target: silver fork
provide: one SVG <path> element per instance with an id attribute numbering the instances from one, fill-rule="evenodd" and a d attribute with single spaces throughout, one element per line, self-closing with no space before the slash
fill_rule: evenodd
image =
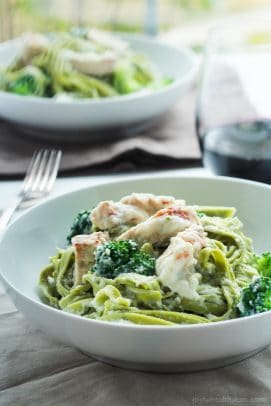
<path id="1" fill-rule="evenodd" d="M 0 232 L 4 231 L 15 211 L 24 203 L 44 197 L 50 192 L 56 179 L 62 154 L 60 150 L 53 149 L 53 150 L 42 149 L 35 152 L 28 167 L 21 189 L 16 197 L 9 207 L 4 209 L 0 217 Z"/>

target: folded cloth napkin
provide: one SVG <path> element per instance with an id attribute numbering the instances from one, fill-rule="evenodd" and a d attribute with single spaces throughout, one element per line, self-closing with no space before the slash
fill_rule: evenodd
<path id="1" fill-rule="evenodd" d="M 200 153 L 194 127 L 195 101 L 195 91 L 191 90 L 173 107 L 150 126 L 134 134 L 120 138 L 118 133 L 109 132 L 106 142 L 104 137 L 91 142 L 91 134 L 88 138 L 88 142 L 77 142 L 75 136 L 73 142 L 54 142 L 36 137 L 27 136 L 17 127 L 5 122 L 0 123 L 0 177 L 16 177 L 24 174 L 30 159 L 34 151 L 39 148 L 56 147 L 61 148 L 63 152 L 63 157 L 61 165 L 61 173 L 74 174 L 82 172 L 86 174 L 119 171 L 133 171 L 173 168 L 187 166 L 200 165 Z"/>

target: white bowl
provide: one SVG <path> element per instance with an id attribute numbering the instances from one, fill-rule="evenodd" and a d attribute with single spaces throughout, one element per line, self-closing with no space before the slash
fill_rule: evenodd
<path id="1" fill-rule="evenodd" d="M 24 127 L 38 129 L 42 131 L 51 130 L 85 131 L 90 130 L 103 130 L 107 128 L 114 128 L 132 126 L 154 119 L 166 111 L 178 98 L 182 96 L 195 77 L 198 66 L 197 60 L 192 52 L 186 49 L 178 49 L 158 41 L 142 36 L 125 36 L 133 48 L 140 53 L 146 54 L 149 58 L 158 68 L 162 75 L 173 79 L 173 83 L 159 90 L 148 93 L 144 91 L 126 95 L 100 99 L 90 99 L 70 101 L 58 101 L 54 99 L 37 97 L 22 96 L 0 91 L 0 116 L 5 119 Z M 7 65 L 19 53 L 22 43 L 18 39 L 0 44 L 0 65 Z M 64 133 L 61 137 L 66 138 L 68 134 Z"/>
<path id="2" fill-rule="evenodd" d="M 2 277 L 8 292 L 17 308 L 36 326 L 47 334 L 94 357 L 115 365 L 142 370 L 163 371 L 195 370 L 224 365 L 247 357 L 271 343 L 271 311 L 253 316 L 204 325 L 156 326 L 125 325 L 88 319 L 54 309 L 43 303 L 38 295 L 37 284 L 40 271 L 54 252 L 56 246 L 63 246 L 67 232 L 73 218 L 78 211 L 89 207 L 104 199 L 117 199 L 132 192 L 147 192 L 169 194 L 186 199 L 188 203 L 207 205 L 227 205 L 236 207 L 240 218 L 245 224 L 244 231 L 253 238 L 255 250 L 261 252 L 270 249 L 270 238 L 271 220 L 270 213 L 271 187 L 264 184 L 235 179 L 225 178 L 173 177 L 168 178 L 159 177 L 110 183 L 87 188 L 52 199 L 28 211 L 10 226 L 2 238 L 0 245 L 0 256 Z"/>

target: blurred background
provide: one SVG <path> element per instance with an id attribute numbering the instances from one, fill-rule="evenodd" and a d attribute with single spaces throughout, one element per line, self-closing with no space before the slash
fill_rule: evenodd
<path id="1" fill-rule="evenodd" d="M 14 37 L 23 32 L 36 30 L 40 31 L 65 30 L 75 25 L 93 26 L 116 31 L 141 32 L 147 32 L 151 34 L 162 34 L 169 40 L 181 45 L 190 45 L 196 50 L 201 50 L 209 27 L 215 23 L 225 22 L 233 16 L 243 15 L 256 17 L 271 16 L 271 0 L 135 0 L 22 0 L 0 0 L 0 41 Z"/>
<path id="2" fill-rule="evenodd" d="M 2 172 L 9 175 L 13 173 L 24 173 L 26 163 L 35 147 L 20 132 L 33 135 L 31 127 L 34 123 L 37 138 L 57 141 L 64 152 L 63 167 L 67 170 L 85 167 L 98 171 L 108 171 L 112 168 L 117 171 L 170 168 L 203 164 L 217 174 L 246 177 L 271 183 L 271 110 L 270 106 L 271 32 L 270 28 L 271 14 L 271 0 L 37 0 L 0 0 L 0 43 L 26 32 L 69 31 L 72 27 L 97 28 L 118 32 L 143 33 L 156 36 L 180 48 L 176 52 L 182 52 L 182 47 L 189 47 L 200 53 L 205 46 L 209 29 L 215 25 L 226 29 L 225 42 L 217 31 L 209 41 L 205 58 L 185 51 L 184 61 L 192 54 L 190 72 L 202 62 L 201 79 L 195 74 L 185 92 L 179 87 L 178 102 L 173 105 L 173 99 L 168 98 L 168 115 L 162 115 L 161 100 L 165 103 L 166 98 L 157 96 L 156 103 L 150 104 L 154 108 L 160 107 L 159 113 L 146 115 L 149 110 L 140 105 L 141 116 L 136 121 L 133 109 L 127 110 L 132 104 L 127 103 L 125 113 L 119 108 L 120 122 L 115 121 L 114 109 L 108 109 L 109 116 L 103 112 L 100 127 L 110 128 L 117 137 L 107 136 L 106 142 L 111 142 L 111 150 L 98 133 L 97 138 L 85 137 L 89 142 L 89 150 L 79 146 L 74 153 L 74 145 L 70 148 L 62 141 L 67 139 L 66 114 L 55 114 L 56 121 L 49 121 L 41 108 L 40 115 L 34 115 L 31 109 L 24 109 L 24 105 L 9 109 L 8 103 L 0 104 L 3 116 L 15 123 L 23 123 L 16 138 L 13 130 L 7 127 L 6 133 L 1 135 L 7 152 L 2 152 L 3 165 Z M 162 71 L 165 60 L 170 68 L 165 77 L 175 77 L 171 70 L 172 65 L 178 66 L 177 62 L 173 64 L 171 58 L 164 58 L 160 50 L 158 54 L 161 60 L 158 64 Z M 79 134 L 74 135 L 74 129 L 80 131 L 80 115 L 68 116 L 72 119 L 71 140 L 78 140 Z M 22 150 L 26 152 L 20 168 L 13 166 L 13 150 L 18 151 L 17 155 L 22 156 Z M 177 77 L 187 78 L 182 72 L 186 65 L 180 57 Z M 87 115 L 89 130 L 94 130 L 93 120 Z M 104 116 L 108 121 L 111 113 L 114 120 L 105 126 Z M 85 154 L 85 163 L 82 164 L 82 150 Z M 48 128 L 55 130 L 49 138 Z M 131 137 L 125 137 L 132 128 Z M 60 128 L 66 129 L 63 133 L 58 132 Z M 94 139 L 97 145 L 94 151 L 93 146 Z M 20 118 L 15 120 L 16 113 Z M 12 138 L 14 145 L 9 144 Z M 130 77 L 125 73 L 123 77 Z"/>

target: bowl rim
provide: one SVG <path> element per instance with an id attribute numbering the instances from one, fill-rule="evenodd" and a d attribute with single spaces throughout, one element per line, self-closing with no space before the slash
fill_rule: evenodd
<path id="1" fill-rule="evenodd" d="M 123 38 L 127 38 L 128 41 L 137 41 L 168 49 L 169 49 L 190 61 L 191 66 L 185 74 L 176 78 L 173 82 L 160 89 L 156 90 L 153 92 L 149 92 L 144 89 L 140 91 L 124 95 L 111 96 L 97 99 L 90 98 L 70 100 L 58 100 L 53 98 L 49 98 L 37 96 L 27 96 L 10 93 L 0 90 L 0 97 L 4 98 L 8 101 L 30 103 L 52 106 L 55 108 L 55 106 L 81 106 L 85 105 L 90 106 L 105 106 L 113 104 L 117 102 L 120 103 L 124 103 L 153 97 L 155 95 L 164 95 L 179 88 L 183 83 L 189 83 L 196 77 L 199 67 L 199 61 L 194 51 L 186 47 L 178 47 L 155 38 L 151 38 L 145 35 L 135 34 L 137 35 L 130 34 L 122 35 Z M 8 45 L 16 44 L 20 39 L 20 37 L 0 43 L 0 49 Z"/>
<path id="2" fill-rule="evenodd" d="M 233 326 L 237 323 L 243 324 L 249 321 L 258 320 L 262 318 L 268 318 L 271 314 L 271 310 L 249 316 L 226 320 L 208 323 L 184 324 L 170 326 L 162 325 L 146 325 L 122 323 L 114 321 L 107 321 L 96 319 L 91 319 L 52 307 L 44 302 L 39 298 L 40 300 L 31 298 L 15 287 L 3 274 L 0 266 L 0 279 L 19 296 L 34 306 L 38 306 L 43 311 L 53 312 L 55 314 L 61 315 L 68 320 L 81 320 L 82 323 L 89 323 L 112 328 L 120 328 L 153 331 L 177 331 L 202 329 L 225 328 L 225 326 Z M 92 189 L 117 184 L 125 184 L 136 181 L 150 181 L 154 179 L 160 179 L 161 181 L 166 179 L 179 180 L 185 179 L 186 180 L 202 181 L 207 180 L 215 183 L 220 181 L 232 184 L 249 185 L 259 187 L 263 189 L 271 190 L 271 185 L 259 182 L 238 178 L 234 178 L 223 176 L 207 176 L 201 175 L 197 176 L 191 175 L 160 175 L 144 177 L 139 175 L 131 179 L 111 180 L 106 180 L 101 183 L 95 185 L 87 186 L 68 192 L 63 193 L 57 196 L 48 198 L 46 201 L 42 202 L 27 210 L 10 224 L 4 232 L 0 236 L 0 247 L 5 237 L 17 224 L 34 211 L 36 211 L 43 207 L 51 204 L 55 201 L 65 199 L 69 196 Z"/>

